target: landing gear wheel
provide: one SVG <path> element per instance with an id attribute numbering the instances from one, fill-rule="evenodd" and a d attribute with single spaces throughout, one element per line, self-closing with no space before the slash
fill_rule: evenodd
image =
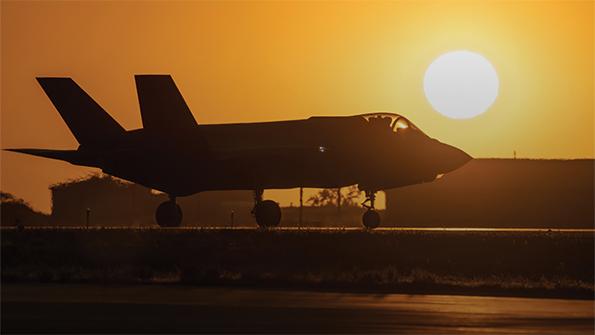
<path id="1" fill-rule="evenodd" d="M 262 228 L 274 227 L 279 225 L 281 218 L 281 211 L 279 205 L 275 201 L 269 200 L 265 200 L 257 202 L 253 210 L 253 214 L 255 218 L 258 225 Z"/>
<path id="2" fill-rule="evenodd" d="M 179 227 L 181 224 L 183 215 L 180 206 L 173 201 L 172 200 L 161 203 L 157 209 L 155 214 L 155 218 L 159 226 L 164 227 Z"/>
<path id="3" fill-rule="evenodd" d="M 377 228 L 380 224 L 380 216 L 375 209 L 375 205 L 376 191 L 365 191 L 366 200 L 362 204 L 363 207 L 367 208 L 367 211 L 363 214 L 362 219 L 363 226 L 367 229 L 372 229 Z"/>
<path id="4" fill-rule="evenodd" d="M 363 224 L 366 229 L 372 229 L 377 228 L 380 224 L 380 216 L 378 212 L 373 209 L 369 209 L 363 214 L 362 219 Z"/>

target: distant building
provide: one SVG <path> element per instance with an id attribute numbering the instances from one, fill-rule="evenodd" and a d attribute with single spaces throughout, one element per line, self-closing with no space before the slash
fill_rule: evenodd
<path id="1" fill-rule="evenodd" d="M 386 191 L 386 226 L 427 227 L 515 227 L 594 228 L 594 160 L 539 160 L 517 159 L 477 159 L 433 182 Z"/>
<path id="2" fill-rule="evenodd" d="M 51 222 L 55 225 L 77 225 L 84 226 L 86 222 L 87 208 L 90 212 L 90 226 L 146 226 L 155 225 L 154 214 L 158 205 L 168 199 L 164 194 L 153 192 L 149 189 L 140 185 L 124 181 L 105 175 L 95 175 L 88 178 L 52 185 L 50 188 L 52 196 L 52 207 Z M 252 192 L 240 191 L 229 191 L 225 192 L 209 192 L 199 193 L 193 196 L 178 198 L 178 202 L 184 211 L 183 225 L 224 226 L 230 224 L 230 212 L 235 211 L 234 220 L 236 225 L 247 225 L 251 223 L 250 211 L 253 205 Z"/>
<path id="3" fill-rule="evenodd" d="M 50 186 L 52 201 L 51 222 L 56 225 L 85 225 L 87 208 L 90 212 L 90 225 L 147 225 L 152 224 L 152 215 L 155 208 L 166 197 L 156 194 L 152 194 L 150 190 L 139 185 L 122 181 L 105 175 L 94 175 L 88 178 L 61 183 Z"/>
<path id="4" fill-rule="evenodd" d="M 214 226 L 229 226 L 231 223 L 231 213 L 234 212 L 234 226 L 256 226 L 256 222 L 252 216 L 251 211 L 254 205 L 253 191 L 210 191 L 208 192 L 203 192 L 187 197 L 178 198 L 178 202 L 183 209 L 184 216 L 183 225 Z"/>

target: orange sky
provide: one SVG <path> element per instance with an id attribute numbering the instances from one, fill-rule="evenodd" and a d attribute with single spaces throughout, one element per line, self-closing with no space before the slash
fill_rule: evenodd
<path id="1" fill-rule="evenodd" d="M 390 111 L 404 114 L 431 136 L 461 148 L 476 157 L 510 157 L 515 149 L 520 157 L 543 158 L 593 157 L 594 61 L 593 2 L 450 2 L 446 1 L 286 3 L 130 2 L 23 2 L 1 1 L 2 66 L 1 99 L 1 147 L 75 148 L 77 143 L 35 80 L 35 76 L 71 76 L 127 129 L 140 128 L 141 123 L 133 76 L 137 73 L 171 73 L 199 123 L 242 122 L 304 118 L 314 115 L 348 115 L 378 111 Z M 500 77 L 500 95 L 489 112 L 470 120 L 451 120 L 433 111 L 424 96 L 422 81 L 425 70 L 433 59 L 446 51 L 465 49 L 481 53 L 493 63 Z M 60 162 L 2 152 L 0 188 L 30 201 L 36 209 L 50 211 L 48 185 L 95 171 Z M 284 204 L 297 201 L 297 192 L 275 192 L 272 196 Z"/>

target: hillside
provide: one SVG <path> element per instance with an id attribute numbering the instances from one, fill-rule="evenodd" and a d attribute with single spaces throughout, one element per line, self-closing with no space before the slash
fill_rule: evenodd
<path id="1" fill-rule="evenodd" d="M 413 186 L 387 191 L 387 225 L 418 227 L 524 227 L 593 228 L 594 216 L 594 160 L 548 160 L 476 159 L 463 167 L 431 183 Z"/>

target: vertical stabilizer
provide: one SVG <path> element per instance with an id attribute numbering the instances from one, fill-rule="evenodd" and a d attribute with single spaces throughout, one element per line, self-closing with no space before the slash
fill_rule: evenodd
<path id="1" fill-rule="evenodd" d="M 171 76 L 167 75 L 136 75 L 135 78 L 141 113 L 142 115 L 143 127 L 149 131 L 155 131 L 165 133 L 173 133 L 194 128 L 197 124 L 192 114 L 180 92 L 176 86 Z"/>
<path id="2" fill-rule="evenodd" d="M 125 133 L 125 129 L 119 124 L 96 102 L 79 86 L 70 78 L 42 78 L 38 77 L 37 80 L 79 143 L 91 146 L 97 146 L 121 136 Z"/>

